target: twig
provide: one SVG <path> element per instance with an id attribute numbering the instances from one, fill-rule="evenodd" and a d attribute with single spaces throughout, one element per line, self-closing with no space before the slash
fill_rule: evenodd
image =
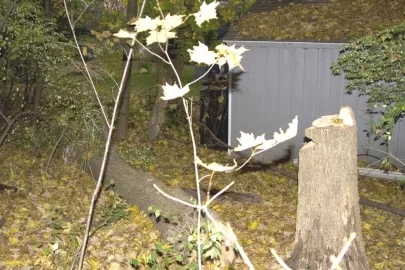
<path id="1" fill-rule="evenodd" d="M 330 269 L 331 270 L 333 270 L 337 268 L 340 262 L 345 254 L 349 248 L 352 242 L 355 238 L 356 237 L 356 233 L 351 233 L 349 238 L 344 245 L 337 258 L 334 258 L 334 256 L 332 256 L 333 258 L 333 263 Z"/>
<path id="2" fill-rule="evenodd" d="M 405 167 L 405 163 L 398 158 L 391 154 L 385 151 L 371 147 L 362 147 L 364 148 L 372 150 L 386 154 L 391 157 L 397 161 L 402 165 Z"/>
<path id="3" fill-rule="evenodd" d="M 242 258 L 244 262 L 249 268 L 250 270 L 254 270 L 254 267 L 244 250 L 242 246 L 239 243 L 237 239 L 237 238 L 232 231 L 231 231 L 233 235 L 223 229 L 215 220 L 209 212 L 208 209 L 205 212 L 206 215 L 220 232 L 224 234 L 227 238 L 233 241 L 234 241 L 234 245 L 237 247 L 238 251 Z"/>
<path id="4" fill-rule="evenodd" d="M 113 125 L 109 124 L 107 117 L 100 100 L 96 89 L 86 64 L 78 43 L 75 33 L 74 27 L 71 21 L 68 10 L 66 0 L 63 0 L 64 6 L 67 16 L 68 20 L 76 45 L 85 68 L 96 96 L 109 129 L 108 135 L 106 143 L 99 175 L 96 186 L 93 193 L 90 205 L 87 221 L 85 233 L 83 239 L 78 269 L 81 270 L 83 266 L 83 263 L 88 239 L 91 225 L 92 218 L 96 202 L 100 191 L 102 186 L 102 182 L 104 174 L 106 168 L 107 160 L 112 140 L 113 129 Z M 123 87 L 127 76 L 129 76 L 128 72 L 129 68 L 130 61 L 131 57 L 128 57 L 124 70 L 116 100 L 111 120 L 111 123 L 114 123 L 118 110 L 119 102 L 121 95 L 123 91 Z M 133 40 L 128 54 L 131 56 L 133 52 L 133 46 L 135 42 L 136 34 Z M 142 16 L 146 1 L 144 0 L 140 12 L 140 16 Z"/>
<path id="5" fill-rule="evenodd" d="M 6 117 L 0 109 L 0 116 L 2 116 L 2 117 L 7 124 L 11 123 L 10 122 L 10 120 L 7 116 Z"/>
<path id="6" fill-rule="evenodd" d="M 169 61 L 165 59 L 156 53 L 155 53 L 145 46 L 140 42 L 137 40 L 135 41 L 144 49 L 151 54 L 163 61 L 164 63 L 169 64 Z"/>
<path id="7" fill-rule="evenodd" d="M 101 105 L 102 105 L 101 101 L 94 83 L 89 70 L 85 61 L 78 42 L 74 28 L 74 26 L 71 20 L 67 6 L 66 1 L 67 0 L 63 0 L 65 10 L 69 25 L 72 31 L 73 38 L 75 42 L 76 47 L 78 51 L 83 64 L 87 74 L 88 79 L 89 79 L 94 93 L 99 104 L 101 108 L 102 113 L 108 126 L 110 126 L 110 123 L 109 123 L 106 115 Z"/>
<path id="8" fill-rule="evenodd" d="M 13 119 L 8 121 L 8 124 L 0 138 L 0 146 L 1 146 L 5 139 L 12 126 L 13 126 L 16 120 L 20 117 L 26 115 L 33 115 L 47 122 L 49 122 L 45 117 L 35 112 L 31 111 L 26 111 L 28 112 L 22 112 L 16 115 Z"/>
<path id="9" fill-rule="evenodd" d="M 220 191 L 215 194 L 209 201 L 207 201 L 205 205 L 206 205 L 206 207 L 219 196 L 222 194 L 232 186 L 235 182 L 233 181 L 224 188 Z"/>
<path id="10" fill-rule="evenodd" d="M 73 256 L 73 260 L 71 266 L 71 268 L 69 269 L 73 270 L 76 263 L 77 256 L 79 255 L 81 248 L 82 250 L 83 243 L 82 243 L 75 254 Z M 108 224 L 108 221 L 105 221 L 97 227 L 93 229 L 91 233 L 88 235 L 91 236 L 97 231 Z"/>
<path id="11" fill-rule="evenodd" d="M 88 4 L 84 1 L 83 2 L 85 5 L 85 7 L 81 12 L 73 24 L 74 27 L 76 24 L 81 18 L 84 13 L 90 6 L 94 1 L 95 3 L 95 0 L 94 0 Z"/>
<path id="12" fill-rule="evenodd" d="M 192 204 L 189 203 L 174 197 L 166 193 L 162 190 L 155 184 L 153 184 L 153 187 L 159 191 L 157 192 L 159 192 L 166 197 L 172 200 L 180 203 L 190 207 L 199 209 L 200 207 L 200 206 Z"/>
<path id="13" fill-rule="evenodd" d="M 288 270 L 292 270 L 281 258 L 277 253 L 275 250 L 276 249 L 271 248 L 270 250 L 272 255 L 276 258 L 277 262 L 285 269 Z"/>
<path id="14" fill-rule="evenodd" d="M 56 150 L 65 134 L 68 128 L 67 126 L 66 126 L 61 133 L 61 134 L 58 139 L 54 146 L 54 147 L 50 155 L 45 169 L 45 173 L 48 174 L 48 170 L 52 159 L 54 154 L 56 151 Z"/>
<path id="15" fill-rule="evenodd" d="M 0 29 L 2 29 L 5 24 L 7 21 L 7 20 L 13 11 L 16 5 L 19 0 L 14 0 L 14 1 L 9 7 L 4 17 L 2 22 L 0 24 Z"/>

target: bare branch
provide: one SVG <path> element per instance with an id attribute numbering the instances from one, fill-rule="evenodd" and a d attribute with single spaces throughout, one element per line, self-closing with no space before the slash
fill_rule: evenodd
<path id="1" fill-rule="evenodd" d="M 153 184 L 153 187 L 159 191 L 157 192 L 159 192 L 166 197 L 172 200 L 180 203 L 193 208 L 198 208 L 196 209 L 201 208 L 197 205 L 194 205 L 179 199 L 172 196 L 166 193 L 162 190 L 155 184 Z"/>
<path id="2" fill-rule="evenodd" d="M 349 238 L 345 243 L 342 249 L 337 258 L 333 258 L 333 263 L 330 269 L 331 270 L 337 269 L 338 265 L 349 248 L 352 242 L 355 238 L 356 237 L 356 233 L 351 233 Z"/>
<path id="3" fill-rule="evenodd" d="M 285 269 L 288 270 L 292 270 L 281 258 L 277 253 L 275 250 L 276 249 L 271 248 L 270 250 L 272 254 L 276 259 L 279 264 Z"/>
<path id="4" fill-rule="evenodd" d="M 54 146 L 54 147 L 50 155 L 45 169 L 45 173 L 48 174 L 48 170 L 53 156 L 56 150 L 64 136 L 68 128 L 69 127 L 65 127 L 62 132 Z"/>
<path id="5" fill-rule="evenodd" d="M 386 154 L 391 157 L 397 161 L 402 165 L 405 167 L 405 163 L 398 158 L 391 154 L 385 151 L 371 147 L 362 147 L 364 148 L 376 151 L 382 153 Z"/>
<path id="6" fill-rule="evenodd" d="M 93 89 L 98 101 L 106 123 L 108 123 L 109 130 L 104 152 L 103 157 L 102 166 L 101 164 L 100 173 L 92 197 L 88 214 L 85 233 L 83 239 L 78 268 L 80 270 L 82 269 L 88 240 L 90 231 L 92 218 L 96 202 L 102 186 L 102 181 L 107 164 L 107 160 L 112 140 L 113 128 L 112 124 L 109 124 L 115 121 L 118 110 L 119 102 L 121 95 L 123 91 L 123 87 L 127 76 L 129 76 L 128 72 L 129 68 L 130 61 L 131 57 L 128 57 L 124 70 L 114 107 L 110 123 L 108 120 L 97 91 L 92 79 L 91 75 L 85 61 L 76 37 L 75 32 L 74 26 L 71 21 L 68 10 L 66 0 L 63 0 L 65 10 L 74 39 L 81 58 L 85 68 L 87 74 L 91 82 Z M 133 47 L 135 42 L 136 34 L 133 40 L 129 51 L 129 55 L 132 55 L 133 51 Z M 140 16 L 142 16 L 146 1 L 144 0 L 140 12 Z"/>
<path id="7" fill-rule="evenodd" d="M 88 4 L 84 1 L 82 2 L 85 4 L 85 8 L 81 11 L 77 19 L 74 21 L 73 26 L 77 25 L 76 24 L 81 18 L 84 13 L 90 6 L 94 1 L 95 3 L 95 0 L 94 0 Z"/>
<path id="8" fill-rule="evenodd" d="M 8 133 L 18 118 L 27 115 L 32 115 L 37 117 L 47 122 L 49 122 L 45 117 L 35 112 L 29 111 L 25 112 L 22 112 L 18 114 L 11 120 L 7 121 L 8 124 L 0 138 L 0 146 L 1 146 L 7 136 Z"/>
<path id="9" fill-rule="evenodd" d="M 13 11 L 16 5 L 19 0 L 14 0 L 14 1 L 9 7 L 4 17 L 2 22 L 0 24 L 0 28 L 1 30 L 7 21 L 9 17 Z"/>
<path id="10" fill-rule="evenodd" d="M 2 117 L 7 124 L 11 123 L 10 122 L 10 120 L 7 116 L 6 117 L 0 109 L 0 116 L 2 116 Z"/>
<path id="11" fill-rule="evenodd" d="M 89 70 L 85 61 L 78 42 L 74 28 L 74 26 L 71 20 L 69 12 L 67 6 L 66 0 L 63 0 L 65 10 L 69 25 L 72 31 L 73 38 L 75 42 L 76 46 L 85 69 L 89 80 L 97 100 L 101 109 L 103 115 L 107 124 L 111 127 L 111 125 L 108 120 L 103 108 L 102 103 L 99 96 L 92 78 Z"/>

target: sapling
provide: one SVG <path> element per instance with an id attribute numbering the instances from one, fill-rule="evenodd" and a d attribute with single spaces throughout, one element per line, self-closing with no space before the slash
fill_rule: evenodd
<path id="1" fill-rule="evenodd" d="M 205 74 L 184 86 L 168 54 L 168 40 L 177 37 L 174 30 L 184 23 L 188 19 L 193 17 L 197 25 L 201 26 L 204 22 L 217 18 L 216 9 L 219 4 L 216 0 L 209 4 L 203 2 L 198 12 L 186 15 L 179 15 L 163 14 L 157 1 L 157 7 L 160 12 L 159 16 L 153 19 L 147 16 L 141 17 L 145 4 L 144 0 L 138 19 L 130 23 L 134 27 L 134 31 L 121 30 L 114 36 L 130 40 L 131 47 L 129 55 L 133 53 L 133 46 L 136 42 L 146 51 L 160 59 L 172 68 L 178 80 L 172 85 L 167 83 L 162 86 L 163 92 L 162 99 L 167 100 L 181 98 L 187 118 L 193 149 L 195 178 L 197 190 L 197 204 L 192 204 L 171 196 L 162 191 L 157 185 L 153 185 L 161 194 L 175 201 L 196 209 L 198 214 L 197 225 L 197 243 L 198 267 L 202 269 L 200 227 L 201 229 L 201 213 L 204 212 L 206 216 L 212 223 L 224 236 L 223 242 L 226 248 L 234 244 L 249 269 L 255 269 L 244 251 L 231 227 L 216 221 L 209 211 L 209 205 L 220 195 L 232 186 L 234 182 L 232 182 L 219 192 L 209 199 L 209 196 L 203 205 L 200 190 L 200 182 L 209 176 L 211 182 L 215 172 L 229 172 L 241 169 L 252 157 L 275 146 L 280 143 L 295 137 L 297 133 L 298 121 L 297 117 L 294 118 L 285 132 L 280 129 L 280 133 L 275 132 L 272 139 L 266 140 L 264 134 L 256 137 L 252 134 L 241 132 L 241 136 L 238 140 L 239 144 L 233 151 L 243 151 L 251 148 L 250 158 L 240 166 L 234 159 L 232 165 L 222 165 L 215 162 L 205 164 L 197 155 L 197 148 L 192 127 L 192 98 L 183 97 L 190 91 L 190 86 L 205 76 L 214 65 L 222 66 L 227 64 L 231 70 L 237 67 L 243 70 L 241 63 L 242 55 L 247 49 L 243 47 L 238 48 L 221 44 L 215 47 L 215 51 L 210 51 L 207 45 L 200 42 L 191 49 L 187 50 L 190 55 L 190 61 L 200 64 L 205 64 L 209 66 Z M 113 127 L 119 101 L 128 67 L 130 57 L 128 57 L 112 115 L 112 119 L 108 121 L 105 112 L 103 114 L 109 129 L 103 161 L 96 187 L 92 198 L 85 235 L 83 240 L 79 265 L 80 270 L 82 267 L 94 206 L 100 190 L 107 157 L 111 142 Z M 155 44 L 162 51 L 162 55 L 156 54 L 145 46 Z M 211 171 L 211 175 L 199 176 L 198 165 Z M 137 39 L 137 33 L 147 32 L 146 45 Z M 223 265 L 232 262 L 235 257 L 223 258 Z M 93 83 L 92 85 L 101 109 L 103 107 Z M 87 74 L 91 78 L 85 63 L 82 57 Z M 75 27 L 70 23 L 73 33 Z M 65 3 L 65 8 L 70 22 L 70 20 Z M 75 41 L 78 48 L 78 43 L 74 35 Z"/>
<path id="2" fill-rule="evenodd" d="M 210 66 L 206 73 L 199 78 L 183 86 L 176 70 L 175 70 L 167 51 L 168 44 L 168 40 L 172 38 L 176 38 L 176 34 L 173 30 L 178 27 L 190 17 L 193 16 L 199 26 L 206 21 L 216 18 L 216 8 L 219 3 L 215 1 L 209 4 L 203 2 L 198 12 L 187 15 L 177 15 L 165 14 L 160 10 L 161 15 L 153 19 L 147 16 L 144 18 L 139 18 L 136 22 L 132 23 L 135 27 L 133 33 L 126 30 L 120 30 L 116 35 L 117 37 L 130 39 L 134 40 L 147 51 L 159 58 L 172 68 L 177 77 L 179 85 L 175 83 L 172 85 L 166 84 L 162 86 L 163 90 L 163 94 L 162 99 L 167 100 L 178 98 L 182 98 L 183 104 L 186 114 L 193 146 L 195 177 L 197 189 L 197 206 L 172 197 L 165 193 L 159 188 L 155 186 L 161 193 L 170 198 L 186 205 L 196 208 L 198 213 L 197 228 L 201 227 L 201 211 L 204 211 L 207 216 L 219 231 L 223 233 L 228 241 L 234 243 L 246 264 L 253 270 L 253 266 L 248 257 L 239 244 L 235 235 L 229 226 L 225 226 L 215 221 L 213 217 L 209 214 L 208 207 L 210 203 L 226 189 L 224 189 L 202 205 L 199 183 L 205 177 L 200 178 L 197 164 L 213 172 L 211 178 L 215 172 L 227 172 L 240 169 L 235 160 L 233 165 L 229 166 L 224 166 L 214 162 L 209 164 L 204 163 L 197 157 L 196 144 L 192 127 L 192 121 L 191 112 L 192 100 L 185 99 L 184 97 L 190 90 L 190 85 L 196 82 L 207 74 L 214 65 L 221 67 L 226 64 L 228 65 L 230 70 L 236 67 L 243 69 L 241 63 L 242 55 L 247 49 L 243 47 L 238 48 L 222 44 L 216 46 L 215 51 L 210 51 L 208 47 L 200 41 L 193 49 L 188 49 L 191 61 L 201 64 L 205 64 Z M 240 144 L 235 150 L 240 151 L 250 148 L 253 149 L 251 157 L 276 145 L 295 136 L 297 132 L 298 119 L 295 118 L 286 132 L 275 133 L 274 139 L 266 140 L 263 135 L 255 138 L 254 134 L 240 133 L 243 135 L 238 139 Z M 136 34 L 140 32 L 147 32 L 146 44 L 150 45 L 156 42 L 166 57 L 165 59 L 151 51 L 136 39 Z M 198 264 L 201 269 L 201 252 L 200 233 L 197 229 L 197 234 Z"/>

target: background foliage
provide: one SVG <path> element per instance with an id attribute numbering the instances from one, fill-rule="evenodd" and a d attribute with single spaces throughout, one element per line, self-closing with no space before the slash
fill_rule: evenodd
<path id="1" fill-rule="evenodd" d="M 63 36 L 55 31 L 55 24 L 45 18 L 39 1 L 19 1 L 15 8 L 9 17 L 1 30 L 0 41 L 0 68 L 2 72 L 1 80 L 0 93 L 2 97 L 0 104 L 0 108 L 3 112 L 7 112 L 18 107 L 22 108 L 28 105 L 33 92 L 40 77 L 44 79 L 46 84 L 51 81 L 55 67 L 68 59 L 68 54 L 66 50 L 62 49 L 61 43 L 65 41 Z M 0 0 L 0 14 L 4 15 L 13 1 L 9 0 Z"/>
<path id="2" fill-rule="evenodd" d="M 388 129 L 385 135 L 389 140 L 389 134 L 391 134 L 395 122 L 405 113 L 405 58 L 405 54 L 404 50 L 405 42 L 405 24 L 401 24 L 392 27 L 373 35 L 365 37 L 342 48 L 341 52 L 342 54 L 332 68 L 334 74 L 344 73 L 348 81 L 347 88 L 350 93 L 356 90 L 363 95 L 367 94 L 370 97 L 369 102 L 376 107 L 383 106 L 383 113 L 376 127 L 376 134 L 381 133 L 383 128 Z"/>

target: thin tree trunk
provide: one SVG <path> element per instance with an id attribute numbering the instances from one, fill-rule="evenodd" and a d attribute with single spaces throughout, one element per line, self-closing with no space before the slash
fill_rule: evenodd
<path id="1" fill-rule="evenodd" d="M 151 115 L 148 126 L 147 131 L 148 136 L 150 141 L 158 140 L 157 139 L 158 137 L 161 129 L 161 125 L 163 124 L 165 117 L 165 109 L 166 109 L 168 105 L 168 101 L 166 100 L 162 100 L 161 98 L 163 95 L 163 91 L 162 84 L 163 86 L 166 82 L 171 85 L 173 84 L 172 80 L 167 78 L 163 75 L 160 76 L 159 81 L 160 86 L 158 88 L 156 99 Z"/>
<path id="2" fill-rule="evenodd" d="M 305 130 L 305 135 L 312 141 L 303 146 L 299 154 L 299 182 L 295 245 L 288 263 L 292 269 L 329 269 L 332 263 L 330 259 L 332 255 L 337 256 L 345 243 L 344 239 L 349 237 L 354 231 L 357 235 L 339 265 L 344 269 L 360 270 L 369 268 L 361 232 L 361 225 L 359 203 L 357 171 L 357 129 L 352 111 L 349 107 L 353 126 L 336 123 L 332 116 L 328 124 L 317 127 L 313 126 Z M 319 123 L 320 118 L 312 124 Z"/>
<path id="3" fill-rule="evenodd" d="M 52 0 L 44 0 L 44 10 L 45 16 L 47 19 L 51 19 L 52 17 Z"/>
<path id="4" fill-rule="evenodd" d="M 43 91 L 45 87 L 45 83 L 44 72 L 39 72 L 36 79 L 36 84 L 33 93 L 33 111 L 37 112 L 39 109 L 43 92 Z M 43 4 L 44 14 L 44 15 L 46 19 L 51 20 L 52 18 L 52 0 L 44 0 Z"/>
<path id="5" fill-rule="evenodd" d="M 117 140 L 126 140 L 127 136 L 129 117 L 129 111 L 131 91 L 131 84 L 132 62 L 132 55 L 128 55 L 129 49 L 128 45 L 125 45 L 125 53 L 123 56 L 123 70 L 124 68 L 128 57 L 130 57 L 130 62 L 129 67 L 126 74 L 122 74 L 126 78 L 124 82 L 124 87 L 120 103 L 119 114 L 119 119 L 117 131 Z M 137 16 L 137 0 L 129 0 L 127 8 L 127 21 L 129 21 L 133 18 Z"/>
<path id="6" fill-rule="evenodd" d="M 128 68 L 126 78 L 124 83 L 124 87 L 121 99 L 119 110 L 119 119 L 117 131 L 117 140 L 121 141 L 122 140 L 126 140 L 127 136 L 129 117 L 130 95 L 131 97 L 131 83 L 132 63 L 132 59 L 129 59 L 130 63 Z M 126 62 L 125 58 L 123 58 L 123 62 L 125 63 Z M 125 76 L 125 74 L 122 75 Z"/>
<path id="7" fill-rule="evenodd" d="M 39 110 L 42 94 L 43 90 L 45 87 L 45 82 L 43 77 L 39 75 L 38 76 L 37 81 L 34 89 L 33 96 L 33 111 L 38 112 Z"/>
<path id="8" fill-rule="evenodd" d="M 0 23 L 0 30 L 2 30 L 3 26 L 5 26 L 6 23 L 8 19 L 9 18 L 13 11 L 16 6 L 16 4 L 20 1 L 18 0 L 14 0 L 14 1 L 9 7 L 1 22 Z"/>
<path id="9" fill-rule="evenodd" d="M 176 70 L 178 74 L 179 78 L 182 78 L 184 65 L 184 59 L 182 53 L 181 55 L 181 50 L 174 45 L 174 42 L 171 42 L 168 49 L 168 53 L 173 65 Z M 179 85 L 179 83 L 177 77 L 174 72 L 172 68 L 168 68 L 168 77 L 171 79 Z"/>

